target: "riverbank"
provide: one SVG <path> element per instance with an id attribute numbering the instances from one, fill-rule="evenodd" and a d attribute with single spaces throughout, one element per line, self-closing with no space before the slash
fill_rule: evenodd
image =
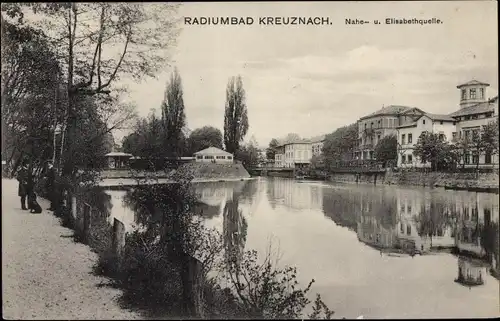
<path id="1" fill-rule="evenodd" d="M 109 284 L 110 278 L 93 275 L 92 269 L 98 257 L 89 247 L 73 242 L 73 231 L 61 226 L 58 220 L 51 212 L 47 211 L 49 201 L 37 198 L 44 212 L 37 215 L 21 210 L 17 190 L 17 181 L 2 179 L 2 223 L 4 227 L 2 235 L 3 243 L 2 249 L 3 315 L 4 319 L 65 319 L 69 320 L 84 319 L 142 319 L 139 314 L 121 308 L 117 300 L 121 295 L 122 291 L 102 285 Z"/>
<path id="2" fill-rule="evenodd" d="M 177 170 L 173 170 L 169 172 L 163 171 L 151 172 L 127 170 L 111 170 L 103 171 L 101 175 L 101 181 L 98 186 L 107 187 L 123 187 L 136 186 L 138 183 L 147 185 L 154 184 L 166 184 L 175 182 L 175 176 L 179 174 L 185 177 L 190 177 L 192 183 L 213 182 L 221 182 L 247 180 L 252 178 L 242 164 L 223 164 L 201 163 L 188 163 L 180 166 Z"/>
<path id="3" fill-rule="evenodd" d="M 475 192 L 499 193 L 499 178 L 498 173 L 480 173 L 477 175 L 474 173 L 454 173 L 432 172 L 404 171 L 399 171 L 395 172 L 388 172 L 381 174 L 376 174 L 336 173 L 330 174 L 328 180 L 333 182 L 352 183 L 365 183 L 410 186 L 437 187 L 442 187 L 446 189 L 459 190 L 463 190 Z"/>

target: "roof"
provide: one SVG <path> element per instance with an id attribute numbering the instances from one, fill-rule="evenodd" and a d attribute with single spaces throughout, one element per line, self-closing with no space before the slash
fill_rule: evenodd
<path id="1" fill-rule="evenodd" d="M 417 124 L 417 122 L 411 122 L 413 123 L 404 124 L 396 127 L 396 128 L 400 128 L 415 127 Z"/>
<path id="2" fill-rule="evenodd" d="M 280 143 L 277 147 L 286 146 L 284 145 L 299 144 L 311 144 L 312 142 L 311 140 L 307 139 L 300 139 L 296 140 L 285 142 Z"/>
<path id="3" fill-rule="evenodd" d="M 475 85 L 482 85 L 489 86 L 489 84 L 487 83 L 475 80 L 472 80 L 463 84 L 458 85 L 457 88 L 461 88 L 466 86 Z"/>
<path id="4" fill-rule="evenodd" d="M 451 117 L 452 116 L 441 114 L 437 114 L 425 113 L 426 116 L 433 120 L 443 121 L 447 121 L 452 122 L 456 120 Z"/>
<path id="5" fill-rule="evenodd" d="M 105 155 L 106 156 L 117 156 L 128 157 L 132 157 L 133 155 L 128 153 L 120 152 L 111 152 Z"/>
<path id="6" fill-rule="evenodd" d="M 361 117 L 360 120 L 371 118 L 376 116 L 389 115 L 396 115 L 414 108 L 412 107 L 396 105 L 390 105 L 379 110 L 366 116 Z"/>
<path id="7" fill-rule="evenodd" d="M 479 114 L 483 113 L 494 112 L 495 107 L 494 104 L 499 102 L 498 101 L 498 96 L 497 96 L 493 98 L 488 100 L 489 101 L 479 103 L 468 107 L 463 108 L 449 115 L 452 117 L 458 117 L 466 115 Z"/>
<path id="8" fill-rule="evenodd" d="M 207 148 L 197 152 L 193 153 L 193 155 L 201 154 L 206 155 L 221 155 L 232 156 L 232 154 L 218 148 L 214 147 L 209 147 Z"/>

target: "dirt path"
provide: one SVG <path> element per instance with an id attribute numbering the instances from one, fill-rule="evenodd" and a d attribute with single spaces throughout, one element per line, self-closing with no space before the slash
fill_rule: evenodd
<path id="1" fill-rule="evenodd" d="M 97 286 L 108 282 L 106 278 L 92 275 L 91 270 L 98 257 L 87 246 L 73 242 L 71 230 L 60 226 L 58 219 L 50 212 L 46 210 L 49 204 L 46 200 L 38 199 L 44 211 L 40 214 L 33 214 L 21 210 L 16 181 L 2 179 L 2 255 L 3 319 L 141 319 L 140 315 L 120 308 L 115 300 L 120 294 L 120 290 Z"/>

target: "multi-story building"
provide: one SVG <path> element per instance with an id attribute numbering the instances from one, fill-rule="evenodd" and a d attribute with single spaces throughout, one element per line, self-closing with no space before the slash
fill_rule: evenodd
<path id="1" fill-rule="evenodd" d="M 392 105 L 383 108 L 369 115 L 363 117 L 358 120 L 358 148 L 354 153 L 356 159 L 365 160 L 373 159 L 374 149 L 377 143 L 383 138 L 390 135 L 395 135 L 397 131 L 396 129 L 399 125 L 399 118 L 400 114 L 413 108 L 412 107 Z"/>
<path id="2" fill-rule="evenodd" d="M 325 135 L 320 135 L 322 136 L 319 136 L 311 138 L 312 150 L 312 155 L 315 156 L 320 156 L 322 153 L 322 149 L 325 139 Z"/>
<path id="3" fill-rule="evenodd" d="M 311 141 L 307 140 L 296 140 L 298 141 L 284 143 L 276 148 L 275 161 L 276 166 L 279 167 L 296 168 L 306 166 L 309 164 L 312 156 L 312 146 Z"/>
<path id="4" fill-rule="evenodd" d="M 431 114 L 423 111 L 417 108 L 413 108 L 400 113 L 398 117 L 399 124 L 396 128 L 398 140 L 398 167 L 430 167 L 430 163 L 423 164 L 418 158 L 413 155 L 414 148 L 420 135 L 424 132 L 429 132 L 439 134 L 443 140 L 450 142 L 456 142 L 464 138 L 470 138 L 480 133 L 481 128 L 498 119 L 498 97 L 491 99 L 486 99 L 486 88 L 489 84 L 473 80 L 456 87 L 460 89 L 461 100 L 460 101 L 459 110 L 448 115 Z M 498 165 L 498 155 L 493 155 L 489 153 L 477 154 L 471 149 L 462 158 L 461 163 L 465 162 L 465 166 L 475 167 L 479 156 L 479 163 L 480 167 L 489 167 Z"/>
<path id="5" fill-rule="evenodd" d="M 397 126 L 398 154 L 397 167 L 430 167 L 430 163 L 423 164 L 418 158 L 413 155 L 414 148 L 420 136 L 423 132 L 438 133 L 443 140 L 452 141 L 452 134 L 455 130 L 455 119 L 447 115 L 431 114 L 423 111 L 417 108 L 413 108 L 399 115 L 399 126 Z"/>
<path id="6" fill-rule="evenodd" d="M 481 128 L 498 119 L 498 96 L 491 99 L 486 99 L 486 90 L 489 84 L 473 80 L 456 87 L 460 90 L 460 101 L 459 110 L 449 115 L 456 121 L 456 129 L 453 135 L 453 140 L 458 141 L 463 139 L 470 138 L 480 133 Z M 498 166 L 499 161 L 498 154 L 494 155 L 487 153 L 476 153 L 472 149 L 464 155 L 460 163 L 466 167 L 474 167 L 479 160 L 479 167 L 491 167 Z"/>

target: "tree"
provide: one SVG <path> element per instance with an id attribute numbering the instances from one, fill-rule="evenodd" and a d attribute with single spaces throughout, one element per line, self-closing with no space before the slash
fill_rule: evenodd
<path id="1" fill-rule="evenodd" d="M 77 126 L 76 102 L 83 96 L 92 96 L 112 93 L 114 82 L 127 74 L 137 80 L 147 76 L 152 76 L 163 67 L 167 59 L 166 51 L 171 45 L 177 34 L 171 14 L 178 6 L 169 4 L 159 4 L 144 6 L 140 4 L 124 3 L 112 3 L 29 3 L 25 5 L 32 9 L 37 17 L 31 24 L 41 29 L 51 29 L 53 36 L 51 42 L 59 57 L 65 71 L 66 97 L 67 95 L 65 122 L 64 128 L 67 141 L 65 150 L 64 175 L 72 175 L 75 171 L 75 150 L 78 146 L 73 143 Z M 3 11 L 13 10 L 21 4 L 10 4 L 1 6 Z M 118 44 L 123 44 L 118 51 Z"/>
<path id="2" fill-rule="evenodd" d="M 270 142 L 268 147 L 266 150 L 266 158 L 269 160 L 273 160 L 275 159 L 276 149 L 279 144 L 277 140 L 273 138 Z"/>
<path id="3" fill-rule="evenodd" d="M 186 124 L 185 108 L 184 107 L 183 97 L 182 80 L 176 68 L 171 76 L 170 81 L 166 88 L 164 100 L 162 103 L 162 119 L 164 127 L 164 134 L 167 151 L 175 155 L 179 155 L 180 149 L 179 143 L 181 139 L 182 131 Z"/>
<path id="4" fill-rule="evenodd" d="M 393 161 L 397 159 L 397 137 L 394 135 L 390 135 L 382 138 L 377 144 L 375 148 L 374 156 L 377 161 L 383 162 L 383 166 L 385 167 L 388 161 Z"/>
<path id="5" fill-rule="evenodd" d="M 240 144 L 243 140 L 248 130 L 249 125 L 248 122 L 248 117 L 245 94 L 241 76 L 233 77 L 229 80 L 226 91 L 226 99 L 224 123 L 224 142 L 226 150 L 230 153 L 235 154 L 239 149 Z"/>
<path id="6" fill-rule="evenodd" d="M 26 155 L 33 163 L 41 163 L 47 159 L 52 158 L 54 130 L 58 119 L 61 120 L 62 106 L 58 98 L 60 86 L 58 76 L 61 70 L 59 64 L 47 38 L 42 32 L 31 27 L 23 25 L 19 20 L 12 22 L 6 21 L 1 15 L 2 41 L 2 155 L 7 158 L 8 162 L 18 164 Z M 13 19 L 20 13 L 7 10 L 6 13 Z M 12 171 L 16 171 L 17 165 L 13 165 Z"/>
<path id="7" fill-rule="evenodd" d="M 358 139 L 358 128 L 356 123 L 350 125 L 342 127 L 334 131 L 333 133 L 326 135 L 322 150 L 324 157 L 325 165 L 328 169 L 334 167 L 338 165 L 339 161 L 344 160 L 348 160 L 352 159 L 352 151 L 357 147 Z"/>
<path id="8" fill-rule="evenodd" d="M 444 162 L 447 157 L 446 152 L 451 150 L 450 149 L 447 142 L 437 134 L 428 132 L 422 132 L 418 139 L 417 143 L 414 148 L 414 155 L 418 157 L 423 164 L 431 163 L 431 170 L 434 171 L 444 167 Z"/>
<path id="9" fill-rule="evenodd" d="M 254 167 L 258 164 L 259 160 L 259 150 L 253 144 L 249 143 L 248 145 L 240 146 L 235 156 L 236 159 L 242 162 L 242 163 L 245 168 L 249 168 Z"/>
<path id="10" fill-rule="evenodd" d="M 210 147 L 215 147 L 221 149 L 223 148 L 223 139 L 222 134 L 220 130 L 214 127 L 210 126 L 205 126 L 200 128 L 199 128 L 192 131 L 188 139 L 188 150 L 190 155 L 196 152 L 204 149 Z"/>

